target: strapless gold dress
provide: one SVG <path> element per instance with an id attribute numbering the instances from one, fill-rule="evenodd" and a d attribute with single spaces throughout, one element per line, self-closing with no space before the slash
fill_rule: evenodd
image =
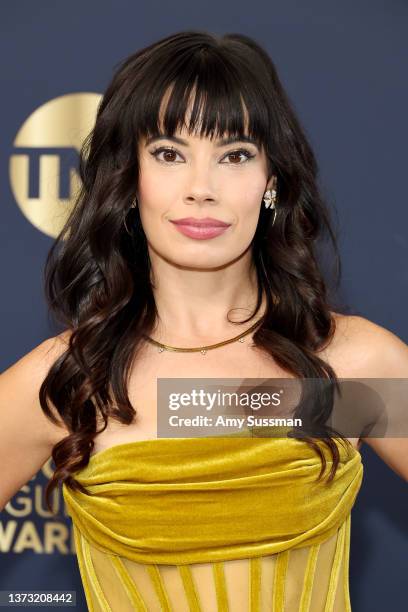
<path id="1" fill-rule="evenodd" d="M 96 453 L 85 468 L 76 473 L 76 478 L 92 492 L 92 498 L 63 486 L 63 494 L 73 526 L 78 563 L 88 607 L 91 612 L 165 611 L 182 612 L 343 612 L 351 610 L 349 594 L 349 555 L 351 511 L 362 482 L 363 468 L 360 452 L 335 437 L 341 460 L 333 482 L 316 481 L 321 465 L 320 457 L 306 442 L 292 438 L 164 438 L 119 444 Z M 331 465 L 331 454 L 324 444 L 319 443 L 327 460 L 326 476 Z"/>

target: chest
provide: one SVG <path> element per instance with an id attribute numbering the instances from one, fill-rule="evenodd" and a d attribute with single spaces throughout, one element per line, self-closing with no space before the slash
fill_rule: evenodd
<path id="1" fill-rule="evenodd" d="M 140 353 L 132 370 L 129 382 L 129 399 L 136 412 L 133 424 L 125 425 L 113 420 L 108 423 L 108 427 L 95 438 L 94 453 L 114 445 L 133 441 L 157 438 L 157 386 L 159 378 L 232 378 L 245 380 L 251 378 L 263 379 L 278 378 L 293 378 L 292 374 L 282 369 L 271 356 L 257 349 L 249 339 L 242 343 L 238 342 L 207 352 L 204 356 L 199 352 L 178 353 L 167 351 L 159 353 L 157 348 L 147 344 Z M 351 438 L 352 444 L 357 448 L 358 438 Z"/>

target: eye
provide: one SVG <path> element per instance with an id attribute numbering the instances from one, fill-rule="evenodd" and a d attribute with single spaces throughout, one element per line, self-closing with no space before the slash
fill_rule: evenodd
<path id="1" fill-rule="evenodd" d="M 226 154 L 225 158 L 234 158 L 239 161 L 237 162 L 233 161 L 231 165 L 241 165 L 246 162 L 250 160 L 251 158 L 255 157 L 255 154 L 251 153 L 249 150 L 245 149 L 239 149 L 230 152 Z M 243 158 L 239 156 L 244 156 L 243 162 L 239 160 Z M 221 162 L 224 163 L 226 162 Z"/>
<path id="2" fill-rule="evenodd" d="M 178 154 L 174 148 L 170 147 L 158 147 L 158 148 L 150 152 L 152 156 L 156 158 L 159 161 L 163 163 L 178 163 L 175 158 Z M 159 157 L 162 152 L 164 155 L 164 159 Z"/>
<path id="3" fill-rule="evenodd" d="M 173 163 L 180 163 L 177 159 L 178 151 L 172 147 L 159 147 L 150 152 L 150 154 L 162 163 L 170 164 Z M 235 160 L 229 163 L 229 165 L 241 165 L 246 162 L 255 157 L 255 154 L 246 149 L 242 148 L 230 152 L 225 155 L 224 158 L 231 158 Z M 158 157 L 163 154 L 162 158 Z M 226 163 L 225 161 L 220 163 Z"/>

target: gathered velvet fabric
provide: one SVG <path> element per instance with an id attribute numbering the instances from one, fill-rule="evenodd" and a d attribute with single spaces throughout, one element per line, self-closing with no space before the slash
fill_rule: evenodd
<path id="1" fill-rule="evenodd" d="M 325 477 L 317 483 L 321 462 L 317 452 L 304 441 L 292 438 L 225 438 L 166 438 L 123 443 L 96 453 L 85 468 L 74 476 L 93 495 L 89 496 L 63 485 L 63 493 L 68 512 L 72 518 L 79 565 L 89 610 L 164 610 L 299 611 L 322 612 L 350 610 L 348 587 L 348 566 L 351 510 L 362 482 L 363 468 L 360 452 L 335 437 L 341 458 L 334 480 L 326 482 L 332 460 L 329 450 L 321 441 L 316 440 L 327 460 Z"/>

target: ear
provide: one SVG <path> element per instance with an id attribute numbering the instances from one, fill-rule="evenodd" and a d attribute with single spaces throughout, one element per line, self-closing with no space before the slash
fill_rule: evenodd
<path id="1" fill-rule="evenodd" d="M 277 176 L 276 175 L 272 175 L 268 181 L 266 188 L 266 190 L 269 190 L 276 189 L 277 180 Z"/>

